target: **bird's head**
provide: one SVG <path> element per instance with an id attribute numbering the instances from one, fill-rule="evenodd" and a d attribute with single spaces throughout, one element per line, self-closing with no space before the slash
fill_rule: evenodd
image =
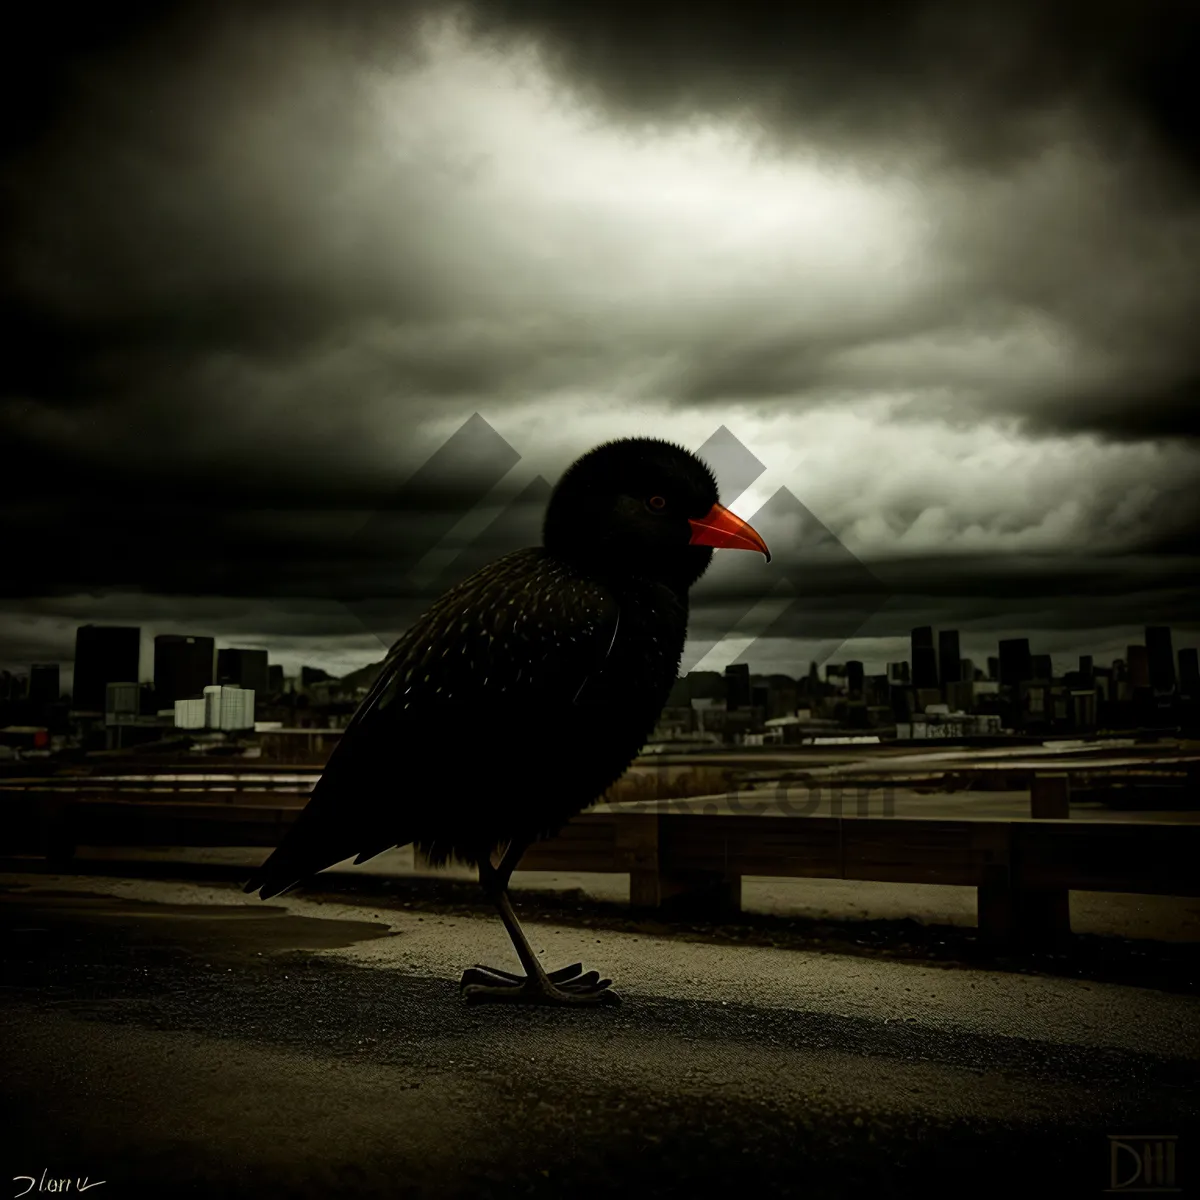
<path id="1" fill-rule="evenodd" d="M 709 467 L 689 451 L 663 440 L 638 438 L 608 442 L 583 455 L 564 474 L 551 496 L 544 523 L 543 542 L 549 552 L 601 570 L 652 577 L 684 591 L 699 579 L 711 562 L 713 547 L 760 551 L 770 562 L 770 554 L 761 537 L 751 527 L 719 503 L 717 482 Z"/>

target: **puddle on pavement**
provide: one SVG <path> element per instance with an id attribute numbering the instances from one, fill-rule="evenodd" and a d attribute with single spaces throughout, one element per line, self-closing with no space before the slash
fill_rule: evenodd
<path id="1" fill-rule="evenodd" d="M 335 949 L 393 934 L 388 924 L 380 921 L 333 919 L 299 916 L 282 907 L 265 904 L 175 904 L 125 898 L 79 890 L 33 889 L 0 894 L 0 927 L 7 942 L 16 939 L 28 944 L 41 938 L 52 939 L 56 929 L 83 923 L 110 927 L 119 926 L 137 940 L 167 941 L 202 946 L 211 952 L 255 952 Z"/>

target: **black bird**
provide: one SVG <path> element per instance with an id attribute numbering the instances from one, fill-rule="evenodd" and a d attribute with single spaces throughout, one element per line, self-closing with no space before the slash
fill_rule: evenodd
<path id="1" fill-rule="evenodd" d="M 719 503 L 716 477 L 702 461 L 682 448 L 658 439 L 623 439 L 600 445 L 576 461 L 562 477 L 546 506 L 542 545 L 503 556 L 446 592 L 393 646 L 373 687 L 351 719 L 298 820 L 244 889 L 266 899 L 353 855 L 357 865 L 395 846 L 413 843 L 435 866 L 454 859 L 477 866 L 481 885 L 498 907 L 526 975 L 479 967 L 465 971 L 460 987 L 467 1000 L 584 1004 L 619 1002 L 608 981 L 576 964 L 547 975 L 513 914 L 506 885 L 529 844 L 553 835 L 619 779 L 649 739 L 675 681 L 686 637 L 689 589 L 710 565 L 714 546 L 769 552 L 759 534 Z"/>

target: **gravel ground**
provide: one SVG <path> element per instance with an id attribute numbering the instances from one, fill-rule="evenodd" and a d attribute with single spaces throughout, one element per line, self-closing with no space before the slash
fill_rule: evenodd
<path id="1" fill-rule="evenodd" d="M 611 1196 L 616 1188 L 656 1197 L 735 1187 L 788 1196 L 1009 1195 L 1036 1179 L 1038 1194 L 1094 1196 L 1109 1184 L 1108 1134 L 1176 1133 L 1181 1187 L 1200 1142 L 1200 1001 L 1181 976 L 1171 990 L 1035 972 L 1028 964 L 955 963 L 879 946 L 840 954 L 800 936 L 768 942 L 717 928 L 652 929 L 571 894 L 517 899 L 535 945 L 551 967 L 579 959 L 614 976 L 625 1003 L 617 1008 L 575 1012 L 464 1006 L 457 997 L 456 977 L 473 961 L 516 966 L 502 928 L 453 881 L 417 881 L 372 895 L 303 894 L 260 903 L 219 882 L 8 872 L 0 877 L 4 1062 L 4 1174 L 104 1179 L 93 1195 L 368 1196 Z"/>

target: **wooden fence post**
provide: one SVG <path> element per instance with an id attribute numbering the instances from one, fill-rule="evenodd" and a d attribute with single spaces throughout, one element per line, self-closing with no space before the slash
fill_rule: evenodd
<path id="1" fill-rule="evenodd" d="M 980 941 L 991 948 L 1000 949 L 1007 947 L 1013 941 L 1015 934 L 1014 894 L 1008 863 L 997 863 L 984 866 L 984 879 L 977 889 L 977 923 Z"/>
<path id="2" fill-rule="evenodd" d="M 1033 948 L 1050 948 L 1062 943 L 1070 934 L 1069 890 L 1065 888 L 1030 889 L 1021 885 L 1019 851 L 1014 866 L 1014 921 L 1017 940 Z M 1034 776 L 1031 785 L 1031 818 L 1036 819 L 1067 819 L 1070 815 L 1070 779 L 1065 773 L 1039 773 Z"/>
<path id="3" fill-rule="evenodd" d="M 662 910 L 666 914 L 721 920 L 741 912 L 741 878 L 713 871 L 671 869 L 664 862 L 662 817 L 657 814 L 623 814 L 617 822 L 616 841 L 618 861 L 627 865 L 630 876 L 630 903 L 632 907 Z"/>
<path id="4" fill-rule="evenodd" d="M 50 796 L 44 804 L 42 812 L 42 836 L 43 850 L 48 866 L 55 869 L 68 867 L 75 855 L 76 847 L 71 819 L 73 801 L 70 797 Z"/>

